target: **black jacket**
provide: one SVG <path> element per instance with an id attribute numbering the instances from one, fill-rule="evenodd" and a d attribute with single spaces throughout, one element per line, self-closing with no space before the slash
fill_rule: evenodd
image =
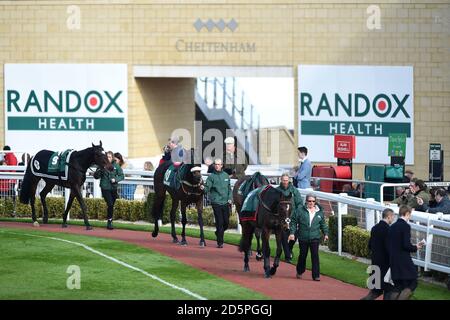
<path id="1" fill-rule="evenodd" d="M 389 242 L 388 238 L 389 230 L 389 225 L 383 219 L 379 223 L 374 226 L 371 230 L 371 235 L 369 241 L 369 248 L 371 252 L 372 265 L 377 265 L 380 269 L 383 278 L 389 268 Z"/>
<path id="2" fill-rule="evenodd" d="M 390 260 L 391 276 L 393 280 L 412 280 L 418 278 L 417 268 L 412 261 L 411 254 L 412 253 L 417 251 L 417 247 L 411 244 L 411 227 L 404 219 L 398 218 L 396 222 L 389 228 L 389 246 Z"/>

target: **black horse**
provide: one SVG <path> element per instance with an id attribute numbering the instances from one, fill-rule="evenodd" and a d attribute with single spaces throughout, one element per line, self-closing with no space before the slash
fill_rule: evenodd
<path id="1" fill-rule="evenodd" d="M 257 214 L 256 221 L 241 221 L 242 233 L 239 250 L 244 253 L 244 273 L 250 270 L 248 262 L 248 252 L 251 247 L 251 243 L 253 235 L 258 228 L 262 233 L 262 249 L 264 260 L 264 264 L 265 278 L 269 278 L 275 274 L 278 267 L 282 250 L 282 246 L 281 242 L 282 236 L 282 232 L 289 229 L 290 217 L 292 208 L 291 197 L 293 196 L 285 197 L 280 191 L 268 185 L 259 195 L 259 204 L 257 210 Z M 272 232 L 275 234 L 277 246 L 275 259 L 272 268 L 270 268 L 270 249 L 269 240 Z"/>
<path id="2" fill-rule="evenodd" d="M 252 176 L 249 176 L 241 179 L 236 182 L 233 188 L 233 202 L 235 205 L 238 216 L 241 214 L 241 210 L 245 199 L 249 192 L 260 187 L 264 186 L 269 184 L 269 180 L 263 175 L 259 172 L 255 172 Z M 254 233 L 257 241 L 257 247 L 256 260 L 260 261 L 262 259 L 262 255 L 260 242 L 261 236 L 261 229 L 256 228 Z M 244 183 L 250 184 L 252 185 L 244 185 L 244 194 L 238 191 Z M 251 244 L 252 239 L 250 239 Z"/>
<path id="3" fill-rule="evenodd" d="M 37 176 L 33 172 L 32 166 L 35 166 L 34 170 L 39 169 L 41 165 L 37 159 L 48 159 L 49 155 L 53 154 L 53 151 L 45 150 L 39 151 L 31 160 L 28 164 L 21 188 L 20 193 L 20 201 L 25 204 L 31 203 L 33 223 L 38 224 L 36 220 L 35 203 L 36 191 L 38 184 L 42 178 L 45 182 L 45 186 L 40 193 L 40 197 L 43 208 L 43 223 L 48 224 L 48 212 L 45 199 L 48 193 L 53 189 L 55 185 L 61 186 L 66 188 L 70 188 L 70 194 L 68 203 L 64 213 L 62 228 L 67 227 L 67 216 L 73 202 L 76 197 L 82 210 L 85 225 L 87 230 L 91 230 L 92 228 L 89 223 L 87 215 L 87 207 L 83 199 L 81 190 L 86 178 L 86 173 L 89 167 L 96 165 L 104 169 L 111 170 L 112 166 L 109 161 L 100 141 L 99 145 L 95 145 L 80 151 L 73 151 L 68 162 L 66 163 L 68 167 L 66 179 Z"/>
<path id="4" fill-rule="evenodd" d="M 159 231 L 158 221 L 162 215 L 166 191 L 170 194 L 172 201 L 172 205 L 170 213 L 171 231 L 173 242 L 182 245 L 187 245 L 185 234 L 185 227 L 187 222 L 186 211 L 187 206 L 192 203 L 196 205 L 198 217 L 198 223 L 200 227 L 200 247 L 206 246 L 203 228 L 203 197 L 204 193 L 201 187 L 203 183 L 201 171 L 197 170 L 191 171 L 192 168 L 200 166 L 192 164 L 183 164 L 185 175 L 181 180 L 179 188 L 172 188 L 164 184 L 164 176 L 171 165 L 173 161 L 165 161 L 155 170 L 154 177 L 154 182 L 155 198 L 152 209 L 152 215 L 154 219 L 155 227 L 152 236 L 157 238 Z M 182 228 L 182 239 L 179 243 L 175 229 L 175 214 L 181 200 Z"/>

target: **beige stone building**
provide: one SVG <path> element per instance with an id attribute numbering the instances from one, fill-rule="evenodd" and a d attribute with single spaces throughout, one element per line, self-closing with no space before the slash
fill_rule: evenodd
<path id="1" fill-rule="evenodd" d="M 193 132 L 195 78 L 202 76 L 289 76 L 295 79 L 295 123 L 298 123 L 297 68 L 299 64 L 376 65 L 410 65 L 414 67 L 415 161 L 413 168 L 419 177 L 428 178 L 428 143 L 440 142 L 446 152 L 444 176 L 448 179 L 450 174 L 450 9 L 448 1 L 436 0 L 377 0 L 380 11 L 380 29 L 371 30 L 366 23 L 371 14 L 366 12 L 373 1 L 358 0 L 346 1 L 320 0 L 247 0 L 243 1 L 181 0 L 176 1 L 156 0 L 112 0 L 0 1 L 0 100 L 4 102 L 3 81 L 3 67 L 5 63 L 124 63 L 128 65 L 128 115 L 129 157 L 143 157 L 158 152 L 173 128 L 183 127 Z M 4 111 L 0 123 L 0 143 L 4 143 Z M 363 165 L 357 165 L 355 171 L 356 177 L 361 178 Z M 296 130 L 293 141 L 298 141 Z M 179 116 L 173 117 L 175 110 Z"/>

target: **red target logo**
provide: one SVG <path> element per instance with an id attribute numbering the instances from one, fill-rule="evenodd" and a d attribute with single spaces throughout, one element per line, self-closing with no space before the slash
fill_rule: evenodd
<path id="1" fill-rule="evenodd" d="M 89 91 L 86 95 L 84 100 L 86 108 L 91 112 L 99 112 L 102 107 L 103 101 L 102 97 L 100 93 L 96 91 Z"/>

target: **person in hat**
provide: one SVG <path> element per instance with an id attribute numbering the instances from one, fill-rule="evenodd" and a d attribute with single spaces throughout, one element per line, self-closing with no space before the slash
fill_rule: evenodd
<path id="1" fill-rule="evenodd" d="M 307 158 L 308 151 L 307 147 L 302 146 L 298 148 L 298 154 L 299 158 L 300 166 L 295 176 L 296 186 L 301 189 L 311 188 L 310 180 L 312 171 L 312 166 L 311 161 Z"/>
<path id="2" fill-rule="evenodd" d="M 406 169 L 403 179 L 403 181 L 401 182 L 405 183 L 409 183 L 414 177 L 414 173 L 413 171 L 408 169 L 407 171 Z"/>
<path id="3" fill-rule="evenodd" d="M 160 162 L 160 164 L 166 161 L 171 161 L 177 166 L 179 166 L 184 160 L 187 153 L 180 143 L 181 141 L 180 137 L 176 136 L 174 136 L 168 139 L 168 143 L 163 149 L 164 154 Z"/>
<path id="4" fill-rule="evenodd" d="M 224 171 L 230 175 L 230 177 L 235 178 L 239 180 L 245 177 L 245 170 L 247 169 L 248 165 L 245 155 L 245 153 L 241 154 L 237 150 L 234 137 L 227 137 L 224 141 L 226 147 L 225 162 L 223 168 Z"/>

